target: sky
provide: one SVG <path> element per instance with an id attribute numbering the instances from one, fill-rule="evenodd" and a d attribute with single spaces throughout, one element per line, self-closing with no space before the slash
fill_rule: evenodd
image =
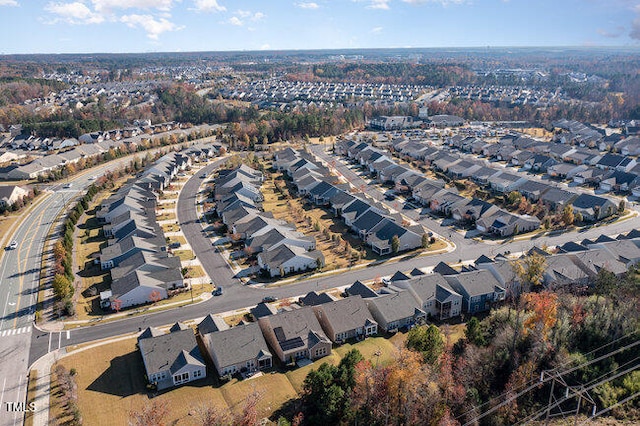
<path id="1" fill-rule="evenodd" d="M 229 51 L 363 48 L 543 46 L 615 46 L 640 47 L 640 0 L 284 0 L 0 0 L 0 54 L 33 53 L 119 53 L 191 51 Z"/>

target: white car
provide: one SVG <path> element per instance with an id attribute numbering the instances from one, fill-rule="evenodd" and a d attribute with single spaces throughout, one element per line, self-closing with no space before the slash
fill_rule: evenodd
<path id="1" fill-rule="evenodd" d="M 70 188 L 74 185 L 72 183 L 68 183 L 64 185 L 63 184 L 63 188 Z"/>
<path id="2" fill-rule="evenodd" d="M 17 248 L 18 246 L 18 242 L 15 240 L 13 241 L 9 244 L 8 249 L 13 250 Z"/>

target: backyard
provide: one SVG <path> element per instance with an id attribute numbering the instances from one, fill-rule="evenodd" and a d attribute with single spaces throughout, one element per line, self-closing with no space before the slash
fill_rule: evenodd
<path id="1" fill-rule="evenodd" d="M 176 388 L 153 397 L 147 391 L 144 380 L 144 368 L 140 354 L 136 349 L 136 340 L 132 338 L 85 349 L 69 355 L 58 362 L 68 370 L 74 369 L 78 395 L 77 403 L 83 418 L 92 420 L 92 424 L 100 425 L 127 424 L 130 412 L 139 410 L 152 400 L 167 403 L 170 409 L 168 424 L 179 424 L 188 419 L 191 412 L 204 405 L 238 412 L 242 410 L 245 397 L 254 392 L 260 395 L 258 409 L 260 416 L 268 417 L 290 399 L 297 397 L 307 373 L 312 369 L 317 369 L 322 362 L 338 363 L 343 355 L 353 348 L 357 349 L 367 358 L 383 363 L 393 358 L 395 349 L 393 341 L 380 337 L 374 337 L 355 344 L 345 344 L 335 349 L 330 356 L 321 359 L 308 366 L 287 372 L 266 373 L 250 379 L 239 381 L 235 379 L 221 385 L 209 368 L 207 378 Z M 64 408 L 66 403 L 58 390 L 58 384 L 53 379 L 51 403 L 53 419 L 61 423 L 70 419 L 70 414 Z"/>

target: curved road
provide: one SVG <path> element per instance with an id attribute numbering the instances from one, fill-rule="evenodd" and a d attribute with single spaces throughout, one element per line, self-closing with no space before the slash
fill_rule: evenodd
<path id="1" fill-rule="evenodd" d="M 405 258 L 399 262 L 384 262 L 373 266 L 343 271 L 338 275 L 320 276 L 272 289 L 256 288 L 242 284 L 234 275 L 221 255 L 214 250 L 209 239 L 204 235 L 202 225 L 198 217 L 196 205 L 197 194 L 203 181 L 200 177 L 203 173 L 209 174 L 225 160 L 217 160 L 206 166 L 186 182 L 179 196 L 177 207 L 177 216 L 187 240 L 209 276 L 215 284 L 224 286 L 224 295 L 199 303 L 174 309 L 147 314 L 105 323 L 100 323 L 59 333 L 52 333 L 36 331 L 32 334 L 28 365 L 51 350 L 70 345 L 78 344 L 138 331 L 149 326 L 162 326 L 175 322 L 200 318 L 206 315 L 226 312 L 255 305 L 267 294 L 281 298 L 298 296 L 314 290 L 324 290 L 350 284 L 357 280 L 369 280 L 376 276 L 388 276 L 399 270 L 408 271 L 416 267 L 421 268 L 434 266 L 441 261 L 453 263 L 463 260 L 473 260 L 483 254 L 490 256 L 507 251 L 515 253 L 527 250 L 535 245 L 558 245 L 587 238 L 596 238 L 605 232 L 610 235 L 626 232 L 634 227 L 640 227 L 640 217 L 636 217 L 604 227 L 588 229 L 584 232 L 572 232 L 530 240 L 512 242 L 501 244 L 487 244 L 468 239 L 454 232 L 451 238 L 457 246 L 455 251 L 438 255 Z M 43 211 L 57 210 L 62 194 L 58 192 L 51 199 L 51 205 L 45 204 L 20 227 L 28 242 L 31 217 L 48 217 L 47 213 L 38 216 Z M 28 258 L 34 261 L 40 258 L 42 244 L 35 232 L 32 237 L 38 244 L 29 243 L 29 252 L 22 247 L 14 254 L 20 256 L 26 266 Z M 27 295 L 21 296 L 23 310 L 15 308 L 22 314 L 15 314 L 16 325 L 29 323 Z M 425 225 L 444 235 L 450 232 L 449 228 L 429 219 Z M 26 367 L 17 369 L 14 364 L 4 363 L 1 372 L 14 371 L 26 371 Z M 24 379 L 16 381 L 17 395 L 24 391 Z M 5 262 L 17 263 L 12 254 L 5 257 Z M 12 355 L 3 349 L 3 361 Z M 345 167 L 346 178 L 356 177 L 348 174 L 351 170 Z M 7 317 L 5 323 L 15 319 Z M 23 280 L 30 279 L 26 275 Z"/>

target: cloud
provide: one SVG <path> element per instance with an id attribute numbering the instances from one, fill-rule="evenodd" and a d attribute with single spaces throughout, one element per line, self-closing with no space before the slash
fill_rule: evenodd
<path id="1" fill-rule="evenodd" d="M 165 18 L 161 18 L 157 19 L 150 15 L 145 15 L 131 14 L 131 15 L 122 16 L 119 21 L 125 24 L 131 28 L 142 28 L 150 39 L 157 40 L 162 33 L 172 31 L 177 31 L 183 29 L 184 27 L 179 26 Z"/>
<path id="2" fill-rule="evenodd" d="M 77 25 L 84 24 L 97 24 L 103 22 L 105 19 L 103 15 L 92 11 L 84 4 L 80 2 L 75 2 L 71 3 L 49 3 L 44 9 L 56 16 L 49 22 L 53 24 L 60 22 L 64 22 Z"/>
<path id="3" fill-rule="evenodd" d="M 264 44 L 260 46 L 260 50 L 269 50 L 271 48 L 269 44 Z"/>
<path id="4" fill-rule="evenodd" d="M 236 26 L 243 26 L 246 21 L 256 22 L 260 21 L 266 17 L 265 13 L 259 12 L 254 12 L 242 10 L 237 10 L 234 14 L 228 21 L 229 24 Z"/>
<path id="5" fill-rule="evenodd" d="M 16 0 L 0 0 L 0 6 L 18 6 L 18 4 Z"/>
<path id="6" fill-rule="evenodd" d="M 195 0 L 194 2 L 195 6 L 195 10 L 199 11 L 208 12 L 222 12 L 227 10 L 225 6 L 220 5 L 217 0 Z"/>
<path id="7" fill-rule="evenodd" d="M 111 11 L 115 9 L 148 9 L 169 10 L 173 7 L 174 0 L 91 0 L 96 11 Z"/>
<path id="8" fill-rule="evenodd" d="M 375 34 L 380 33 L 383 29 L 383 27 L 375 27 L 371 29 L 370 32 Z"/>
<path id="9" fill-rule="evenodd" d="M 386 10 L 390 9 L 389 4 L 388 4 L 390 0 L 370 0 L 370 3 L 368 7 L 367 5 L 367 8 L 372 9 Z"/>
<path id="10" fill-rule="evenodd" d="M 294 3 L 295 6 L 299 8 L 306 9 L 318 9 L 319 7 L 319 5 L 317 3 L 313 2 L 301 2 L 297 3 Z"/>
<path id="11" fill-rule="evenodd" d="M 621 26 L 616 26 L 613 30 L 599 29 L 596 30 L 598 34 L 604 37 L 611 38 L 615 38 L 619 37 L 624 34 L 625 28 Z"/>

